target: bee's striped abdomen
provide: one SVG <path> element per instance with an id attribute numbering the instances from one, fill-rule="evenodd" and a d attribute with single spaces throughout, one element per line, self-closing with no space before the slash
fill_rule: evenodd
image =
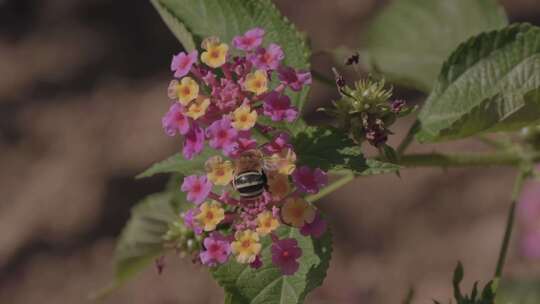
<path id="1" fill-rule="evenodd" d="M 247 171 L 236 175 L 233 181 L 233 185 L 235 189 L 239 192 L 241 198 L 254 198 L 260 196 L 263 192 L 266 186 L 266 177 L 263 172 L 255 171 Z"/>

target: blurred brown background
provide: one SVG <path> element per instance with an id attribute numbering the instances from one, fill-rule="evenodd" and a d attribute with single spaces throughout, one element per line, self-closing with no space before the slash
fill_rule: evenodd
<path id="1" fill-rule="evenodd" d="M 179 149 L 177 140 L 166 137 L 161 130 L 160 119 L 168 106 L 166 95 L 171 54 L 181 48 L 147 1 L 69 0 L 0 0 L 0 303 L 16 304 L 85 303 L 88 294 L 108 284 L 112 277 L 112 256 L 115 240 L 128 217 L 130 207 L 139 199 L 162 188 L 166 176 L 137 181 L 132 177 L 153 162 L 164 158 Z M 307 298 L 307 303 L 400 303 L 411 285 L 417 289 L 416 303 L 430 303 L 433 298 L 445 301 L 451 297 L 450 276 L 458 259 L 466 265 L 466 283 L 489 279 L 495 265 L 514 174 L 510 169 L 461 170 L 415 169 L 403 171 L 401 179 L 391 175 L 359 179 L 319 203 L 329 216 L 335 236 L 334 256 L 326 283 Z M 279 0 L 276 5 L 302 30 L 310 34 L 315 52 L 339 45 L 360 46 L 360 31 L 386 1 L 368 0 Z M 107 299 L 105 303 L 222 303 L 222 292 L 206 272 L 187 261 L 168 257 L 164 274 L 158 276 L 153 268 L 148 270 Z M 540 3 L 536 0 L 504 0 L 504 4 L 512 21 L 526 21 L 540 25 Z M 522 259 L 514 246 L 510 254 L 507 271 L 509 277 L 532 277 L 540 274 L 538 265 Z M 316 83 L 306 113 L 308 120 L 318 120 L 312 109 L 330 101 L 336 92 Z M 412 151 L 483 149 L 481 143 L 464 141 L 440 146 L 413 146 Z M 315 56 L 315 69 L 327 74 L 332 63 L 326 56 Z M 405 121 L 395 127 L 397 143 L 411 122 Z M 404 97 L 415 100 L 422 96 L 414 92 L 397 90 Z"/>

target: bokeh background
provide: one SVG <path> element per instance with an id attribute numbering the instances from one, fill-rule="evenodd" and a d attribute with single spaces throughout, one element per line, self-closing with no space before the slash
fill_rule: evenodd
<path id="1" fill-rule="evenodd" d="M 128 218 L 130 207 L 147 194 L 161 190 L 166 180 L 164 176 L 143 180 L 132 178 L 154 161 L 161 160 L 179 149 L 179 142 L 163 134 L 159 120 L 169 105 L 166 96 L 171 55 L 181 48 L 147 1 L 95 0 L 0 0 L 0 302 L 10 304 L 86 303 L 88 294 L 107 285 L 112 279 L 112 256 L 116 237 Z M 451 274 L 458 259 L 466 266 L 466 284 L 490 278 L 495 264 L 514 176 L 512 170 L 500 168 L 485 169 L 404 169 L 401 179 L 393 175 L 360 178 L 317 204 L 328 214 L 335 236 L 335 248 L 330 270 L 324 285 L 307 298 L 307 303 L 400 303 L 410 286 L 416 289 L 415 303 L 431 303 L 431 299 L 448 300 L 451 296 Z M 375 0 L 280 0 L 275 3 L 302 30 L 310 35 L 315 52 L 341 45 L 361 47 L 361 31 L 387 1 Z M 113 294 L 105 303 L 221 303 L 223 294 L 205 270 L 179 258 L 169 257 L 163 274 L 158 276 L 152 267 Z M 540 3 L 536 0 L 503 0 L 511 20 L 540 24 Z M 514 240 L 509 258 L 507 272 L 509 278 L 533 278 L 540 274 L 539 264 L 521 257 Z M 328 104 L 337 92 L 315 83 L 305 115 L 312 123 L 321 118 L 313 112 L 317 106 Z M 460 141 L 438 146 L 413 145 L 411 151 L 461 150 L 482 151 L 485 147 L 476 141 Z M 327 55 L 315 55 L 313 68 L 328 75 L 333 62 Z M 396 124 L 393 143 L 397 143 L 410 124 L 410 120 Z M 415 102 L 422 98 L 419 93 L 398 88 L 397 94 Z"/>

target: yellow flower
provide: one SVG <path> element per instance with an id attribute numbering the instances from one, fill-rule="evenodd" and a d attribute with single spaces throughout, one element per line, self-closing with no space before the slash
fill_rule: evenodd
<path id="1" fill-rule="evenodd" d="M 204 40 L 202 44 L 203 48 L 207 50 L 201 54 L 201 61 L 207 65 L 213 68 L 219 67 L 225 63 L 227 54 L 229 48 L 227 44 L 218 42 L 220 41 L 213 37 L 211 37 Z"/>
<path id="2" fill-rule="evenodd" d="M 257 218 L 258 225 L 257 232 L 261 235 L 266 235 L 277 229 L 280 225 L 278 219 L 274 218 L 272 212 L 268 211 L 259 214 Z"/>
<path id="3" fill-rule="evenodd" d="M 293 150 L 289 149 L 284 149 L 279 153 L 274 154 L 269 158 L 268 162 L 277 172 L 281 174 L 288 175 L 292 174 L 296 167 L 295 163 L 296 161 L 296 155 Z"/>
<path id="4" fill-rule="evenodd" d="M 196 81 L 190 77 L 183 77 L 176 88 L 176 92 L 178 99 L 181 104 L 185 106 L 197 97 L 199 93 L 199 87 Z"/>
<path id="5" fill-rule="evenodd" d="M 201 225 L 205 231 L 211 231 L 215 230 L 217 225 L 224 219 L 224 210 L 218 202 L 212 201 L 211 203 L 207 202 L 203 203 L 199 208 L 200 212 L 196 217 L 196 219 Z"/>
<path id="6" fill-rule="evenodd" d="M 273 201 L 279 201 L 285 197 L 289 193 L 290 189 L 290 185 L 289 180 L 287 175 L 282 174 L 270 171 L 269 171 L 267 175 L 268 181 L 267 181 L 269 192 L 271 195 Z"/>
<path id="7" fill-rule="evenodd" d="M 206 161 L 205 165 L 207 173 L 207 177 L 214 185 L 218 185 L 223 186 L 228 185 L 232 181 L 233 177 L 233 165 L 229 160 L 225 161 L 219 156 L 213 156 Z"/>
<path id="8" fill-rule="evenodd" d="M 233 112 L 233 119 L 232 126 L 238 130 L 248 130 L 252 128 L 255 124 L 258 116 L 255 110 L 251 111 L 251 108 L 247 105 L 242 105 Z"/>
<path id="9" fill-rule="evenodd" d="M 268 82 L 266 74 L 263 70 L 258 70 L 253 73 L 249 73 L 246 77 L 245 81 L 244 86 L 246 90 L 254 93 L 257 95 L 259 95 L 267 91 L 267 82 Z"/>
<path id="10" fill-rule="evenodd" d="M 303 199 L 299 197 L 289 197 L 285 202 L 281 209 L 281 214 L 282 220 L 286 223 L 298 228 L 302 227 L 306 223 L 311 223 L 315 218 L 316 213 L 314 207 L 307 202 Z"/>
<path id="11" fill-rule="evenodd" d="M 242 263 L 244 264 L 248 263 L 252 263 L 260 252 L 262 247 L 259 241 L 259 236 L 256 232 L 249 230 L 240 231 L 235 234 L 236 241 L 232 242 L 231 246 L 232 252 L 236 255 L 236 259 L 238 263 Z"/>
<path id="12" fill-rule="evenodd" d="M 210 103 L 210 99 L 204 96 L 200 95 L 196 98 L 195 102 L 190 105 L 186 114 L 188 116 L 195 120 L 201 117 L 205 114 L 208 107 Z"/>

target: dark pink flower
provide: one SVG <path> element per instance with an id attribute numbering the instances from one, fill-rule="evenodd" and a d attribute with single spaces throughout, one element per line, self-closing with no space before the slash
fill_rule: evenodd
<path id="1" fill-rule="evenodd" d="M 265 32 L 262 28 L 254 28 L 249 30 L 241 36 L 235 36 L 233 40 L 233 46 L 239 50 L 248 51 L 252 50 L 260 46 L 262 42 Z"/>
<path id="2" fill-rule="evenodd" d="M 282 150 L 287 148 L 291 148 L 293 146 L 289 143 L 290 139 L 288 133 L 281 133 L 273 139 L 262 147 L 263 152 L 269 155 L 275 154 L 281 152 Z"/>
<path id="3" fill-rule="evenodd" d="M 165 132 L 169 136 L 175 136 L 176 134 L 180 134 L 184 135 L 189 132 L 190 127 L 189 118 L 183 114 L 183 109 L 181 105 L 177 103 L 173 103 L 169 109 L 162 119 L 162 126 Z"/>
<path id="4" fill-rule="evenodd" d="M 282 95 L 274 91 L 266 95 L 263 106 L 263 114 L 270 117 L 274 121 L 278 121 L 285 120 L 291 122 L 295 120 L 298 116 L 298 111 L 295 107 L 291 105 L 291 101 L 287 95 Z"/>
<path id="5" fill-rule="evenodd" d="M 183 192 L 187 192 L 187 200 L 196 204 L 196 205 L 200 205 L 208 196 L 212 188 L 212 182 L 208 181 L 206 176 L 200 176 L 192 175 L 184 178 L 183 185 L 182 183 L 181 189 Z"/>
<path id="6" fill-rule="evenodd" d="M 210 266 L 214 266 L 225 263 L 228 259 L 231 252 L 230 244 L 228 240 L 218 233 L 212 233 L 209 237 L 205 238 L 203 242 L 205 250 L 201 251 L 200 255 L 201 263 Z"/>
<path id="7" fill-rule="evenodd" d="M 248 58 L 257 69 L 267 70 L 276 70 L 281 62 L 284 58 L 284 54 L 280 46 L 276 44 L 272 43 L 266 49 L 261 47 L 256 50 L 255 53 L 249 55 Z"/>
<path id="8" fill-rule="evenodd" d="M 197 208 L 192 208 L 194 209 L 190 209 L 184 213 L 182 217 L 183 217 L 184 223 L 186 227 L 194 231 L 197 235 L 201 234 L 203 230 L 195 219 L 195 217 L 199 214 L 200 210 Z"/>
<path id="9" fill-rule="evenodd" d="M 305 236 L 312 236 L 316 238 L 318 238 L 322 236 L 326 230 L 327 226 L 325 221 L 324 221 L 319 213 L 318 212 L 313 222 L 309 223 L 305 223 L 303 227 L 300 230 L 301 234 Z"/>
<path id="10" fill-rule="evenodd" d="M 185 158 L 189 160 L 193 158 L 193 157 L 201 152 L 204 146 L 204 130 L 197 125 L 198 124 L 193 123 L 193 125 L 190 129 L 188 133 L 185 135 L 183 145 L 183 154 Z"/>
<path id="11" fill-rule="evenodd" d="M 252 67 L 252 63 L 245 57 L 234 57 L 234 61 L 232 66 L 231 68 L 234 72 L 239 78 L 243 78 L 251 71 Z"/>
<path id="12" fill-rule="evenodd" d="M 225 150 L 230 151 L 234 148 L 233 146 L 237 144 L 236 141 L 238 134 L 237 130 L 232 127 L 230 119 L 225 116 L 220 120 L 218 120 L 211 124 L 207 129 L 207 136 L 210 138 L 209 143 L 210 146 L 215 149 L 221 149 Z"/>
<path id="13" fill-rule="evenodd" d="M 290 238 L 274 241 L 271 248 L 272 260 L 273 264 L 279 267 L 284 275 L 293 275 L 299 268 L 299 264 L 297 260 L 302 254 L 302 250 L 298 246 L 297 240 Z"/>
<path id="14" fill-rule="evenodd" d="M 250 267 L 254 269 L 259 269 L 263 265 L 260 255 L 257 255 L 255 259 L 251 264 L 250 262 Z"/>
<path id="15" fill-rule="evenodd" d="M 234 109 L 238 104 L 241 96 L 240 94 L 241 90 L 239 85 L 234 81 L 227 79 L 222 78 L 219 86 L 214 86 L 212 90 L 212 95 L 216 104 L 218 108 L 224 112 L 230 111 Z"/>
<path id="16" fill-rule="evenodd" d="M 192 66 L 197 60 L 198 56 L 198 52 L 195 50 L 187 54 L 185 52 L 181 52 L 173 57 L 171 64 L 171 71 L 175 71 L 174 76 L 180 78 L 186 75 L 190 70 Z"/>
<path id="17" fill-rule="evenodd" d="M 319 168 L 313 169 L 307 166 L 303 166 L 296 169 L 292 175 L 295 184 L 302 192 L 311 194 L 318 193 L 321 187 L 327 184 L 328 180 L 327 174 Z"/>
<path id="18" fill-rule="evenodd" d="M 290 67 L 281 66 L 278 70 L 279 78 L 283 84 L 287 85 L 294 91 L 300 91 L 304 85 L 308 85 L 312 83 L 311 73 L 308 71 L 297 71 Z"/>

